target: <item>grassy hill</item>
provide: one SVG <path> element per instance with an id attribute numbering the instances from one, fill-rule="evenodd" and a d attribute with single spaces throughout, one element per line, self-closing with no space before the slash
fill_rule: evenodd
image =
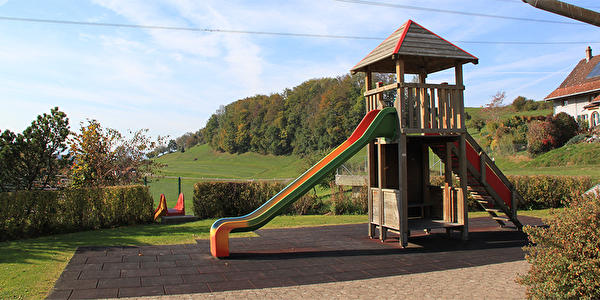
<path id="1" fill-rule="evenodd" d="M 228 178 L 247 179 L 286 178 L 295 177 L 301 166 L 301 161 L 300 157 L 294 155 L 286 156 L 262 155 L 254 153 L 235 154 L 221 153 L 213 150 L 206 144 L 193 147 L 188 149 L 184 152 L 177 152 L 164 155 L 156 160 L 168 166 L 163 169 L 163 174 L 167 176 L 202 178 Z"/>

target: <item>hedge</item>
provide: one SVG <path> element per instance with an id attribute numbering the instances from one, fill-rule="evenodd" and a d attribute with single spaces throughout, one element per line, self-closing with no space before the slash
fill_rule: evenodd
<path id="1" fill-rule="evenodd" d="M 201 182 L 194 185 L 193 209 L 195 216 L 200 219 L 230 217 L 245 215 L 251 212 L 267 201 L 286 186 L 280 183 L 256 182 L 252 181 L 250 182 Z"/>
<path id="2" fill-rule="evenodd" d="M 545 175 L 525 176 L 521 175 L 517 176 L 506 176 L 515 186 L 516 190 L 522 195 L 526 203 L 521 209 L 536 209 L 557 208 L 562 207 L 569 203 L 570 199 L 574 199 L 579 197 L 593 186 L 594 184 L 590 176 L 557 176 Z"/>
<path id="3" fill-rule="evenodd" d="M 250 213 L 268 200 L 285 187 L 280 183 L 254 182 L 202 182 L 194 185 L 193 212 L 200 219 L 240 216 Z M 507 176 L 524 199 L 527 204 L 518 206 L 522 209 L 541 209 L 562 207 L 572 199 L 582 194 L 594 185 L 589 176 L 561 176 L 535 175 L 533 176 Z M 366 213 L 367 199 L 366 190 L 357 198 L 353 198 L 341 188 L 332 185 L 331 197 L 327 200 L 317 196 L 308 194 L 294 203 L 283 214 L 359 214 Z M 482 207 L 469 194 L 469 211 L 482 211 Z M 431 185 L 443 185 L 443 176 L 431 176 Z M 454 178 L 454 185 L 459 186 L 458 179 Z"/>
<path id="4" fill-rule="evenodd" d="M 525 205 L 520 205 L 519 209 L 542 209 L 563 207 L 571 199 L 578 197 L 593 186 L 593 182 L 590 176 L 563 176 L 541 175 L 526 176 L 522 175 L 510 175 L 506 177 L 513 183 L 516 189 L 525 200 Z M 469 211 L 479 211 L 483 210 L 481 206 L 469 194 Z M 444 180 L 442 176 L 431 176 L 431 184 L 441 186 Z M 454 186 L 459 186 L 459 181 L 455 177 L 454 182 Z"/>
<path id="5" fill-rule="evenodd" d="M 86 189 L 69 189 L 57 191 L 24 191 L 0 193 L 0 241 L 25 238 L 30 238 L 43 235 L 73 232 L 85 230 L 146 223 L 153 221 L 153 200 L 147 187 L 139 186 L 129 186 L 125 187 L 117 187 Z"/>

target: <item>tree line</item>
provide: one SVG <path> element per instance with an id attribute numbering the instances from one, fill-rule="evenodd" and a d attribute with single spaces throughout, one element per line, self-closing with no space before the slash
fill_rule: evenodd
<path id="1" fill-rule="evenodd" d="M 293 154 L 306 155 L 338 146 L 349 136 L 365 115 L 364 74 L 353 75 L 347 74 L 334 78 L 320 78 L 308 80 L 293 88 L 287 88 L 283 92 L 266 95 L 256 95 L 223 106 L 209 118 L 205 127 L 198 131 L 199 141 L 206 142 L 214 150 L 232 153 L 254 152 L 262 154 L 285 155 Z M 389 77 L 381 76 L 378 81 L 391 81 Z"/>

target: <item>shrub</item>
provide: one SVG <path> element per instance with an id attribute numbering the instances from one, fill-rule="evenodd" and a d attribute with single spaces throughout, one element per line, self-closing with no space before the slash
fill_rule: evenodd
<path id="1" fill-rule="evenodd" d="M 526 203 L 522 208 L 527 209 L 537 209 L 556 208 L 563 207 L 569 200 L 579 196 L 592 187 L 593 183 L 591 177 L 587 176 L 562 176 L 537 175 L 533 176 L 506 176 L 514 184 L 516 189 L 524 199 Z"/>
<path id="2" fill-rule="evenodd" d="M 58 191 L 23 191 L 0 193 L 0 241 L 34 237 L 44 235 L 79 231 L 84 230 L 145 223 L 153 221 L 153 200 L 147 187 L 139 186 L 129 186 L 125 187 L 119 187 L 84 189 L 69 189 Z"/>
<path id="3" fill-rule="evenodd" d="M 554 116 L 548 116 L 544 122 L 534 122 L 530 123 L 527 136 L 528 142 L 528 153 L 534 156 L 562 146 L 578 133 L 579 124 L 573 117 L 563 112 L 562 112 Z"/>
<path id="4" fill-rule="evenodd" d="M 525 247 L 526 258 L 532 266 L 526 275 L 517 277 L 517 282 L 527 286 L 527 298 L 552 299 L 600 299 L 600 194 L 588 197 L 575 198 L 568 207 L 560 211 L 553 211 L 554 218 L 545 221 L 549 227 L 536 227 L 526 226 L 524 230 L 533 244 Z"/>
<path id="5" fill-rule="evenodd" d="M 330 209 L 332 214 L 336 215 L 351 214 L 366 214 L 368 211 L 368 196 L 366 192 L 366 188 L 361 189 L 361 192 L 355 197 L 350 193 L 347 192 L 345 187 L 336 185 L 335 182 L 330 182 L 331 193 L 330 202 L 331 207 Z"/>
<path id="6" fill-rule="evenodd" d="M 525 205 L 521 205 L 519 209 L 537 209 L 556 208 L 563 207 L 568 200 L 579 196 L 592 187 L 593 183 L 591 177 L 587 176 L 556 176 L 542 175 L 528 176 L 518 175 L 520 176 L 508 175 L 508 179 L 519 193 L 525 199 Z M 468 194 L 468 211 L 479 211 L 483 210 L 480 204 Z M 443 186 L 444 180 L 444 176 L 431 176 L 430 183 L 435 186 Z M 454 178 L 453 186 L 459 186 L 459 180 Z"/>
<path id="7" fill-rule="evenodd" d="M 588 137 L 586 134 L 579 134 L 570 139 L 565 145 L 572 145 L 580 143 L 585 141 Z"/>
<path id="8" fill-rule="evenodd" d="M 285 187 L 282 183 L 252 182 L 202 182 L 194 184 L 193 210 L 195 215 L 200 219 L 230 217 L 244 215 L 250 213 L 268 200 Z"/>

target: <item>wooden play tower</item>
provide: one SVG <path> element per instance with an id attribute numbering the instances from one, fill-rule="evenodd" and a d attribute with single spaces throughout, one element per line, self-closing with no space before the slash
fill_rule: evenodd
<path id="1" fill-rule="evenodd" d="M 465 124 L 463 94 L 463 65 L 469 63 L 478 64 L 478 59 L 414 22 L 409 20 L 397 30 L 354 67 L 351 72 L 365 72 L 367 111 L 393 106 L 398 113 L 397 135 L 394 140 L 379 138 L 368 144 L 369 236 L 375 239 L 378 230 L 381 241 L 386 240 L 387 230 L 399 232 L 401 246 L 407 247 L 410 231 L 443 228 L 450 234 L 454 231 L 460 231 L 464 240 L 468 239 L 468 197 L 469 193 L 502 226 L 511 221 L 519 230 L 522 226 L 517 217 L 517 202 L 524 202 L 511 184 L 468 133 Z M 430 166 L 429 157 L 431 152 L 437 155 L 445 166 L 443 186 L 433 186 L 430 181 Z M 454 68 L 454 84 L 445 83 L 433 84 L 426 81 L 428 74 Z M 396 74 L 396 82 L 391 84 L 373 83 L 374 73 Z M 405 74 L 418 75 L 418 82 L 405 82 Z M 453 184 L 455 177 L 460 184 Z"/>

